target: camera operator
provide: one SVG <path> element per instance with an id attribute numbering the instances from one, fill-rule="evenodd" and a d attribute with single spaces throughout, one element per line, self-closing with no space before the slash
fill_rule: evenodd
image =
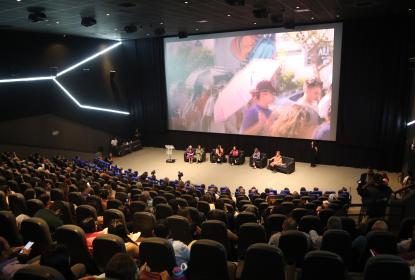
<path id="1" fill-rule="evenodd" d="M 362 203 L 367 215 L 369 218 L 378 217 L 384 217 L 387 205 L 392 192 L 392 191 L 388 184 L 388 180 L 380 174 L 373 171 L 373 169 L 369 169 L 368 172 L 361 175 L 361 180 L 358 181 L 358 185 L 357 190 L 358 194 L 362 197 Z"/>

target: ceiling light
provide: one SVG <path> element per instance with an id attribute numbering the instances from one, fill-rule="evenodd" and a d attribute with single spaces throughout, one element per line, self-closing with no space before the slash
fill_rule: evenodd
<path id="1" fill-rule="evenodd" d="M 408 121 L 407 126 L 411 126 L 411 125 L 415 124 L 415 120 L 409 122 Z"/>
<path id="2" fill-rule="evenodd" d="M 187 1 L 185 1 L 184 4 L 189 4 L 189 2 Z"/>
<path id="3" fill-rule="evenodd" d="M 227 17 L 231 17 L 231 14 L 227 14 Z"/>
<path id="4" fill-rule="evenodd" d="M 148 33 L 145 35 L 150 36 L 150 34 Z"/>
<path id="5" fill-rule="evenodd" d="M 59 24 L 59 21 L 56 21 L 56 24 Z"/>
<path id="6" fill-rule="evenodd" d="M 4 83 L 21 82 L 39 81 L 41 80 L 51 80 L 55 78 L 55 76 L 47 76 L 45 77 L 30 77 L 24 78 L 6 79 L 0 79 L 0 83 Z"/>
<path id="7" fill-rule="evenodd" d="M 106 16 L 110 16 L 109 12 L 108 14 L 107 12 Z"/>
<path id="8" fill-rule="evenodd" d="M 311 20 L 314 20 L 316 18 L 312 17 L 311 16 Z"/>
<path id="9" fill-rule="evenodd" d="M 300 7 L 298 6 L 296 6 L 296 9 L 300 9 Z"/>
<path id="10" fill-rule="evenodd" d="M 160 21 L 160 25 L 163 25 L 165 23 L 161 22 Z"/>
<path id="11" fill-rule="evenodd" d="M 252 24 L 256 25 L 258 23 L 255 22 Z"/>
<path id="12" fill-rule="evenodd" d="M 17 0 L 17 2 L 21 2 L 21 0 Z"/>
<path id="13" fill-rule="evenodd" d="M 409 7 L 408 11 L 412 11 L 411 7 L 410 9 Z"/>
<path id="14" fill-rule="evenodd" d="M 339 18 L 341 16 L 338 14 L 336 14 L 336 18 Z"/>
<path id="15" fill-rule="evenodd" d="M 311 10 L 306 8 L 305 9 L 301 9 L 293 10 L 297 13 L 304 13 L 312 11 Z"/>
<path id="16" fill-rule="evenodd" d="M 197 29 L 196 27 L 195 31 L 199 31 L 198 27 Z"/>

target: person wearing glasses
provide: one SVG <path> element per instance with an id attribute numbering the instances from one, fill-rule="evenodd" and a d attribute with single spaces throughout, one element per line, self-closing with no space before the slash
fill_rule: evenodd
<path id="1" fill-rule="evenodd" d="M 254 95 L 254 102 L 244 113 L 241 127 L 240 132 L 241 134 L 256 135 L 262 135 L 266 134 L 266 130 L 268 126 L 268 119 L 272 112 L 269 106 L 274 103 L 277 94 L 275 89 L 270 81 L 264 80 L 257 84 L 256 89 L 253 93 Z"/>
<path id="2" fill-rule="evenodd" d="M 303 105 L 309 107 L 311 107 L 314 111 L 318 113 L 319 111 L 318 107 L 318 103 L 320 99 L 322 94 L 323 83 L 320 79 L 312 78 L 314 79 L 310 79 L 306 80 L 303 86 L 304 94 L 299 100 L 298 98 L 297 104 Z"/>

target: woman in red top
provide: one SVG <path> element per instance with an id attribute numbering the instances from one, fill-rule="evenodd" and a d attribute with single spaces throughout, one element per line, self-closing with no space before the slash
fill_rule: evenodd
<path id="1" fill-rule="evenodd" d="M 233 146 L 233 149 L 230 151 L 229 156 L 229 163 L 230 161 L 231 165 L 233 165 L 237 163 L 237 160 L 239 156 L 239 151 L 236 146 Z"/>

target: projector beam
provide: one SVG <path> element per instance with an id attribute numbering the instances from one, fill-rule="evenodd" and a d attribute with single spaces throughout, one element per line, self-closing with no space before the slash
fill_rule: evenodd
<path id="1" fill-rule="evenodd" d="M 0 79 L 0 83 L 5 83 L 22 82 L 38 81 L 45 80 L 51 80 L 55 78 L 55 76 L 47 76 L 45 77 L 30 77 L 24 78 L 6 79 Z"/>
<path id="2" fill-rule="evenodd" d="M 62 71 L 58 73 L 57 72 L 57 77 L 58 77 L 74 69 L 91 60 L 121 45 L 123 43 L 119 42 L 115 44 L 93 55 L 85 59 L 74 65 L 69 67 Z"/>
<path id="3" fill-rule="evenodd" d="M 415 120 L 413 120 L 409 122 L 408 121 L 407 126 L 411 126 L 411 125 L 415 124 Z"/>
<path id="4" fill-rule="evenodd" d="M 129 115 L 129 112 L 111 109 L 93 106 L 86 105 L 82 105 L 65 87 L 54 78 L 53 80 L 66 95 L 79 107 L 83 109 L 95 110 L 100 111 L 114 113 L 118 114 Z"/>

